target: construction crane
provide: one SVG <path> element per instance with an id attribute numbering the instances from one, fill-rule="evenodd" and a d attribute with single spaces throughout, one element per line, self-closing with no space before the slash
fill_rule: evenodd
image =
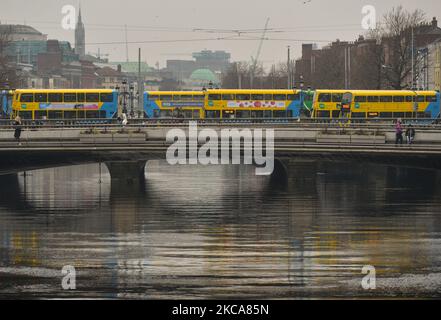
<path id="1" fill-rule="evenodd" d="M 270 18 L 267 18 L 266 22 L 260 42 L 258 48 L 256 55 L 256 57 L 251 57 L 251 61 L 250 78 L 250 86 L 252 90 L 254 83 L 255 74 L 260 56 L 263 44 L 266 34 L 268 30 L 268 26 Z"/>

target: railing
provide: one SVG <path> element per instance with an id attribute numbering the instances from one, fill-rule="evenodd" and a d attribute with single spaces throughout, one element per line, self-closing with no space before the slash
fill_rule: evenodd
<path id="1" fill-rule="evenodd" d="M 239 126 L 244 127 L 251 126 L 259 126 L 279 128 L 298 128 L 327 129 L 338 128 L 347 129 L 351 128 L 360 129 L 382 129 L 389 130 L 394 129 L 396 119 L 387 118 L 381 119 L 351 119 L 351 120 L 320 118 L 315 119 L 307 118 L 283 118 L 223 119 L 200 119 L 178 118 L 148 119 L 141 119 L 129 119 L 128 124 L 123 127 L 131 128 L 172 127 L 188 126 L 189 121 L 194 121 L 200 126 Z M 22 119 L 22 128 L 33 130 L 55 128 L 75 129 L 82 128 L 121 128 L 124 126 L 115 119 L 92 119 L 36 120 Z M 441 129 L 441 124 L 440 119 L 432 119 L 428 118 L 422 119 L 403 119 L 403 125 L 406 126 L 412 124 L 415 129 L 422 130 L 430 129 L 437 130 Z M 9 119 L 0 119 L 0 130 L 9 130 L 15 128 L 14 121 Z"/>

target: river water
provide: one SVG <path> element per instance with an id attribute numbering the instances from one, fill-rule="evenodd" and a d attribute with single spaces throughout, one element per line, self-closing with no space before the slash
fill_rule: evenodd
<path id="1" fill-rule="evenodd" d="M 288 178 L 280 181 L 256 175 L 252 166 L 170 166 L 164 162 L 152 161 L 146 166 L 146 181 L 142 185 L 112 182 L 105 166 L 96 164 L 40 170 L 0 177 L 0 298 L 128 298 L 132 299 L 257 298 L 295 299 L 299 298 L 408 297 L 441 298 L 441 178 L 439 172 L 412 168 L 398 168 L 371 164 L 307 161 L 290 164 Z M 76 290 L 62 290 L 63 266 L 73 266 L 76 272 Z M 375 289 L 365 290 L 362 285 L 364 266 L 374 266 L 376 274 Z"/>

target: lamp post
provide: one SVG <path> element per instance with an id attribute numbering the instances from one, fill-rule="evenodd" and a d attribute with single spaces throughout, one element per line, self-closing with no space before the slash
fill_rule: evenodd
<path id="1" fill-rule="evenodd" d="M 129 88 L 129 92 L 130 106 L 130 115 L 132 119 L 134 116 L 134 87 L 132 83 Z"/>

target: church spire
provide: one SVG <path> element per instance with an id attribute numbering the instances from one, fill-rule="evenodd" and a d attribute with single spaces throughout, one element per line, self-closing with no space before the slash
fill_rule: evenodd
<path id="1" fill-rule="evenodd" d="M 85 29 L 84 24 L 82 20 L 81 6 L 81 2 L 79 5 L 79 13 L 76 27 L 75 32 L 75 53 L 76 53 L 81 56 L 85 56 Z"/>

